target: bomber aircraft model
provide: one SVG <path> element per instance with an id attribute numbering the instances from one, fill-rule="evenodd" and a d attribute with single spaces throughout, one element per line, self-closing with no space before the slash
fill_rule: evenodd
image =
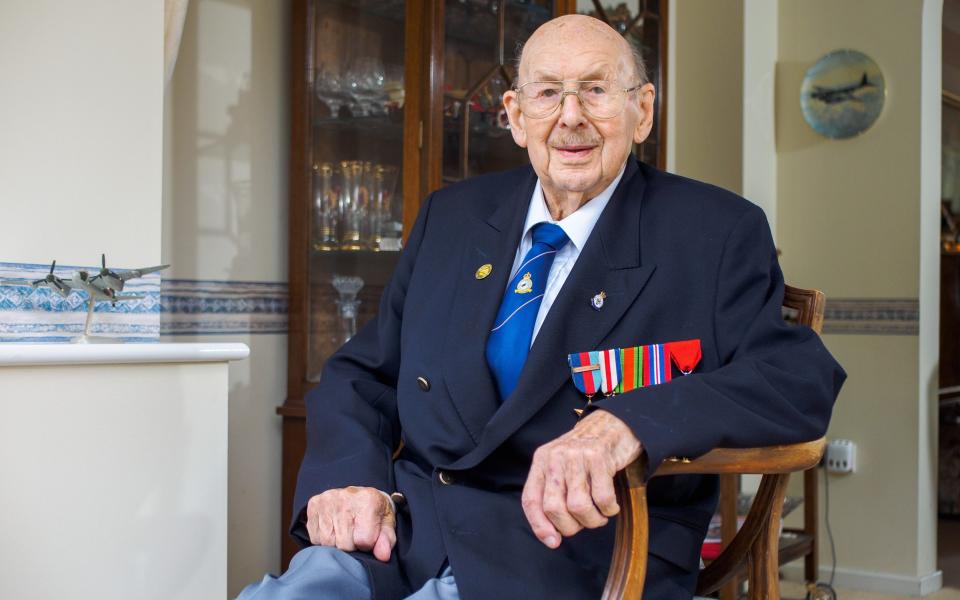
<path id="1" fill-rule="evenodd" d="M 83 335 L 75 341 L 88 341 L 89 329 L 95 303 L 99 301 L 108 301 L 115 306 L 117 302 L 143 299 L 144 296 L 129 294 L 117 294 L 127 281 L 168 268 L 169 264 L 117 272 L 107 268 L 104 253 L 101 257 L 101 268 L 98 274 L 92 276 L 88 270 L 79 270 L 74 273 L 71 279 L 66 281 L 54 274 L 56 260 L 51 265 L 50 272 L 42 279 L 35 280 L 23 279 L 8 279 L 0 280 L 0 284 L 13 285 L 28 285 L 34 288 L 47 287 L 66 298 L 74 291 L 83 290 L 88 294 L 88 311 Z"/>
<path id="2" fill-rule="evenodd" d="M 857 83 L 832 88 L 819 86 L 814 86 L 814 90 L 809 94 L 813 98 L 819 100 L 827 104 L 835 104 L 846 101 L 855 101 L 862 102 L 862 100 L 855 95 L 855 92 L 870 87 L 877 87 L 870 82 L 865 71 L 861 80 Z"/>

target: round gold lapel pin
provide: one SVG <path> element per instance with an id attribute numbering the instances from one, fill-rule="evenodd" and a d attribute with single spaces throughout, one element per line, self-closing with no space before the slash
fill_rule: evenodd
<path id="1" fill-rule="evenodd" d="M 487 263 L 479 267 L 475 273 L 475 278 L 479 280 L 486 278 L 492 271 L 492 264 Z"/>

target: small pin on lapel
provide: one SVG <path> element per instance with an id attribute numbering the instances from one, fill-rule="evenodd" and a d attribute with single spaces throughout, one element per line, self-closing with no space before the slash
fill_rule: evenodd
<path id="1" fill-rule="evenodd" d="M 477 280 L 481 280 L 489 276 L 492 271 L 492 264 L 487 263 L 479 267 L 475 273 L 475 277 Z"/>
<path id="2" fill-rule="evenodd" d="M 594 309 L 598 311 L 602 309 L 605 301 L 606 295 L 604 291 L 600 291 L 600 292 L 591 298 L 591 305 Z"/>

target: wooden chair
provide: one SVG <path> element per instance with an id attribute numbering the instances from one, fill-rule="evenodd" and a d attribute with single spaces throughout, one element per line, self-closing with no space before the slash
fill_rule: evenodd
<path id="1" fill-rule="evenodd" d="M 759 474 L 763 476 L 754 501 L 743 525 L 719 556 L 700 572 L 697 593 L 701 595 L 712 593 L 728 582 L 734 582 L 746 569 L 751 599 L 779 599 L 778 566 L 780 520 L 790 473 L 812 469 L 820 462 L 826 441 L 822 438 L 811 442 L 774 447 L 741 449 L 718 448 L 694 460 L 672 458 L 663 463 L 653 476 L 685 474 L 717 474 L 731 478 L 739 474 Z M 645 578 L 648 543 L 648 518 L 644 466 L 638 460 L 617 475 L 616 484 L 621 513 L 617 525 L 614 554 L 603 596 L 604 600 L 641 598 Z M 826 299 L 820 291 L 787 287 L 784 300 L 785 316 L 789 321 L 808 326 L 820 333 Z M 735 509 L 732 515 L 724 517 L 725 529 L 735 528 Z M 726 501 L 729 506 L 730 488 L 736 491 L 736 486 L 725 485 Z M 817 522 L 814 507 L 814 527 Z"/>

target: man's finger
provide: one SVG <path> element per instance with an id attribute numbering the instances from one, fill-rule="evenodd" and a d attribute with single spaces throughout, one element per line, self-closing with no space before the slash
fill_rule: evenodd
<path id="1" fill-rule="evenodd" d="M 306 527 L 311 544 L 316 545 L 333 545 L 332 527 L 332 523 L 327 516 L 327 506 L 322 496 L 314 496 L 309 502 L 307 508 L 307 520 Z"/>
<path id="2" fill-rule="evenodd" d="M 564 474 L 567 488 L 566 501 L 567 510 L 580 526 L 587 528 L 597 528 L 606 524 L 608 519 L 600 513 L 594 503 L 590 487 L 588 474 L 586 470 L 584 455 L 578 452 L 570 455 L 564 463 Z"/>
<path id="3" fill-rule="evenodd" d="M 373 548 L 373 553 L 376 558 L 383 562 L 389 561 L 392 549 L 396 542 L 396 536 L 394 528 L 385 522 L 380 528 L 378 537 Z"/>
<path id="4" fill-rule="evenodd" d="M 568 511 L 567 506 L 567 491 L 564 470 L 564 459 L 559 453 L 555 453 L 549 460 L 543 495 L 543 512 L 559 533 L 565 537 L 570 537 L 580 531 L 582 527 Z"/>
<path id="5" fill-rule="evenodd" d="M 591 495 L 594 503 L 602 515 L 606 517 L 613 517 L 619 513 L 620 508 L 617 502 L 614 484 L 614 473 L 606 457 L 596 453 L 589 462 L 590 471 L 589 475 Z"/>
<path id="6" fill-rule="evenodd" d="M 370 496 L 357 497 L 355 502 L 359 502 L 355 509 L 355 515 L 353 533 L 353 540 L 357 550 L 368 551 L 372 550 L 380 534 L 381 524 L 385 502 L 380 493 L 373 491 L 376 497 Z"/>
<path id="7" fill-rule="evenodd" d="M 350 508 L 343 502 L 338 501 L 332 517 L 334 526 L 335 546 L 339 549 L 348 552 L 355 551 L 356 548 L 353 537 L 354 521 L 354 514 Z"/>
<path id="8" fill-rule="evenodd" d="M 545 476 L 543 471 L 536 462 L 532 466 L 523 490 L 521 502 L 525 515 L 536 537 L 549 548 L 554 549 L 560 545 L 560 535 L 543 512 L 542 500 L 545 481 Z"/>
<path id="9" fill-rule="evenodd" d="M 319 540 L 319 545 L 328 546 L 335 546 L 336 541 L 333 521 L 331 515 L 326 511 L 318 514 L 317 521 L 318 536 Z"/>

